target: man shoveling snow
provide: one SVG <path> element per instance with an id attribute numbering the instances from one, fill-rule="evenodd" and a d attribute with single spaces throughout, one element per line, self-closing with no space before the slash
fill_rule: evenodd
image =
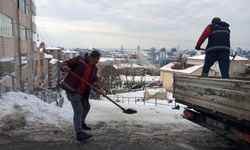
<path id="1" fill-rule="evenodd" d="M 87 126 L 85 120 L 90 109 L 89 97 L 91 88 L 86 82 L 82 82 L 81 80 L 76 77 L 78 76 L 82 78 L 83 80 L 88 82 L 96 88 L 94 89 L 100 89 L 100 87 L 98 83 L 97 73 L 97 69 L 96 65 L 99 61 L 101 54 L 97 51 L 92 51 L 92 52 L 89 57 L 88 55 L 82 56 L 81 55 L 72 59 L 63 62 L 61 68 L 62 72 L 67 72 L 68 74 L 62 83 L 62 88 L 66 91 L 67 97 L 71 103 L 74 113 L 74 118 L 73 120 L 76 137 L 77 141 L 82 141 L 91 137 L 93 136 L 91 135 L 81 131 L 82 129 L 87 130 L 91 130 L 91 128 Z"/>

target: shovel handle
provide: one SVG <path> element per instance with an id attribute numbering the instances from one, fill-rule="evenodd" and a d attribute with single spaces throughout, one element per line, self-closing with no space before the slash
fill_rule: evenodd
<path id="1" fill-rule="evenodd" d="M 118 104 L 109 97 L 107 95 L 101 94 L 103 96 L 113 103 L 114 104 L 124 111 L 126 111 L 126 109 Z"/>
<path id="2" fill-rule="evenodd" d="M 101 93 L 101 95 L 103 95 L 102 91 L 99 90 L 101 89 L 98 89 L 87 81 L 83 79 L 75 73 L 71 71 L 68 73 L 70 73 L 76 77 L 81 81 L 85 83 L 92 88 L 97 91 Z"/>
<path id="3" fill-rule="evenodd" d="M 100 92 L 100 94 L 106 98 L 114 104 L 124 111 L 126 111 L 126 109 L 118 104 L 109 97 L 106 95 L 101 91 L 87 81 L 83 79 L 75 73 L 71 71 L 68 73 L 70 73 L 76 77 L 81 81 L 85 83 L 95 90 Z"/>

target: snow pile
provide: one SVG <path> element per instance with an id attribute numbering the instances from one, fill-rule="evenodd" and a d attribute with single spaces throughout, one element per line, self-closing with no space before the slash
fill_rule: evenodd
<path id="1" fill-rule="evenodd" d="M 72 121 L 73 113 L 71 105 L 66 98 L 63 108 L 59 108 L 52 104 L 48 104 L 42 101 L 35 96 L 22 93 L 15 93 L 11 92 L 11 93 L 4 94 L 0 100 L 0 130 L 14 130 L 22 128 L 25 129 L 44 128 L 44 127 L 53 129 L 57 129 L 62 130 L 72 125 Z M 99 121 L 125 121 L 140 123 L 138 124 L 153 123 L 164 123 L 174 122 L 178 117 L 177 121 L 181 118 L 182 110 L 177 111 L 173 111 L 171 106 L 158 106 L 148 103 L 145 107 L 141 101 L 136 104 L 132 103 L 129 104 L 121 103 L 124 107 L 132 107 L 138 110 L 138 113 L 134 115 L 129 115 L 122 113 L 123 112 L 109 101 L 97 101 L 91 100 L 91 110 L 87 119 L 88 122 L 95 123 Z M 138 96 L 143 93 L 138 92 L 134 94 Z"/>
<path id="2" fill-rule="evenodd" d="M 19 130 L 37 130 L 41 129 L 41 130 L 45 129 L 46 130 L 50 129 L 57 130 L 62 130 L 66 127 L 71 124 L 72 120 L 72 114 L 73 114 L 71 110 L 67 111 L 57 107 L 53 104 L 48 104 L 42 101 L 35 96 L 27 94 L 10 92 L 11 93 L 4 94 L 0 100 L 0 132 L 11 132 L 11 131 L 15 132 Z"/>
<path id="3" fill-rule="evenodd" d="M 73 111 L 70 103 L 66 98 L 65 92 L 64 94 L 65 99 L 63 108 L 56 107 L 55 104 L 47 104 L 36 97 L 28 94 L 11 92 L 3 95 L 0 99 L 0 134 L 13 136 L 20 135 L 25 139 L 36 141 L 67 141 L 73 139 L 74 135 L 73 126 Z M 94 128 L 92 132 L 96 135 L 100 135 L 103 134 L 103 130 L 113 129 L 117 132 L 123 133 L 129 125 L 129 129 L 136 129 L 139 127 L 143 135 L 147 134 L 148 128 L 155 127 L 155 125 L 164 127 L 168 132 L 195 129 L 197 126 L 190 122 L 182 118 L 181 113 L 182 115 L 183 110 L 172 110 L 172 106 L 162 105 L 155 106 L 155 103 L 148 103 L 144 106 L 143 102 L 126 104 L 128 103 L 120 103 L 123 107 L 137 109 L 138 113 L 132 115 L 124 114 L 117 106 L 106 100 L 90 100 L 91 105 L 91 109 L 86 121 Z M 144 92 L 142 91 L 134 93 L 124 93 L 124 95 L 135 96 L 141 96 Z"/>

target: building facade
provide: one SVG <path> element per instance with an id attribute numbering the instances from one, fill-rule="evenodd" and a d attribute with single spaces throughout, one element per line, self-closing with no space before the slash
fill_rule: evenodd
<path id="1" fill-rule="evenodd" d="M 0 64 L 2 67 L 2 72 L 8 72 L 13 74 L 19 78 L 33 82 L 36 76 L 35 65 L 34 61 L 37 57 L 36 38 L 36 23 L 35 25 L 36 8 L 34 0 L 0 0 Z M 0 84 L 6 86 L 10 86 L 9 80 L 2 74 L 0 78 Z M 22 87 L 23 82 L 17 81 L 15 83 L 16 88 Z M 6 63 L 8 64 L 6 67 Z"/>

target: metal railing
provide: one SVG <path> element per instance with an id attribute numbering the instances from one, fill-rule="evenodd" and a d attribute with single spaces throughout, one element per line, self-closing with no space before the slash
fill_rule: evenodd
<path id="1" fill-rule="evenodd" d="M 131 104 L 129 103 L 140 104 L 138 103 L 143 102 L 144 107 L 147 104 L 154 104 L 156 106 L 160 105 L 163 106 L 173 106 L 175 108 L 177 105 L 175 101 L 170 99 L 168 100 L 164 100 L 154 99 L 154 100 L 153 102 L 151 98 L 151 102 L 150 100 L 145 100 L 144 97 L 129 97 L 121 96 L 114 95 L 110 96 L 110 97 L 117 102 L 124 103 L 126 103 Z M 163 101 L 167 101 L 167 103 L 162 103 Z M 105 100 L 105 98 L 100 98 L 103 100 Z"/>

